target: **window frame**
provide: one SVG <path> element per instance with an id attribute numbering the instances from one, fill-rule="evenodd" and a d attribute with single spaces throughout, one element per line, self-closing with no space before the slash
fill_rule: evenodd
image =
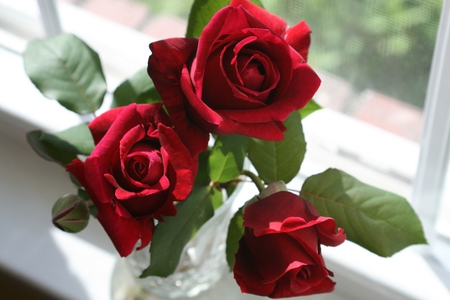
<path id="1" fill-rule="evenodd" d="M 57 10 L 54 0 L 38 0 L 38 3 L 40 11 L 42 24 L 43 24 L 46 34 L 48 37 L 57 35 L 62 33 L 62 29 L 58 11 Z"/>
<path id="2" fill-rule="evenodd" d="M 446 268 L 450 273 L 450 245 L 436 229 L 439 215 L 439 210 L 442 204 L 444 191 L 447 180 L 450 155 L 450 86 L 448 82 L 450 78 L 450 0 L 444 0 L 441 12 L 441 16 L 431 68 L 427 93 L 424 110 L 424 117 L 423 132 L 420 147 L 419 161 L 413 188 L 412 202 L 424 225 L 431 251 Z"/>

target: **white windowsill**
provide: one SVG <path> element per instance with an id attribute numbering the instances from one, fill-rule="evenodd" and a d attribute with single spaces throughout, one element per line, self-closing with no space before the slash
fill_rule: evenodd
<path id="1" fill-rule="evenodd" d="M 71 235 L 60 232 L 53 228 L 50 222 L 50 207 L 59 196 L 74 191 L 62 168 L 41 159 L 25 143 L 25 133 L 36 128 L 53 131 L 61 130 L 78 123 L 80 117 L 63 109 L 55 102 L 43 98 L 26 77 L 23 71 L 21 57 L 0 47 L 0 82 L 9 82 L 0 91 L 0 132 L 1 136 L 0 187 L 4 193 L 0 215 L 1 228 L 9 228 L 0 232 L 1 245 L 0 250 L 0 266 L 8 268 L 47 289 L 68 299 L 109 299 L 110 279 L 117 255 L 99 224 L 93 219 L 85 232 L 78 235 Z M 323 249 L 328 268 L 334 272 L 337 284 L 335 293 L 306 298 L 320 299 L 450 299 L 449 287 L 444 286 L 444 278 L 439 278 L 433 265 L 418 250 L 418 246 L 411 247 L 387 259 L 380 258 L 351 243 L 347 242 L 336 248 Z M 397 152 L 389 152 L 390 156 L 402 158 L 402 153 L 409 153 L 413 162 L 419 148 L 403 140 L 397 139 L 335 113 L 325 110 L 305 119 L 305 136 L 315 136 L 308 147 L 308 155 L 301 171 L 306 175 L 321 172 L 324 165 L 350 166 L 350 172 L 359 173 L 361 166 L 349 160 L 338 159 L 337 152 L 333 154 L 323 149 L 337 149 L 335 142 L 346 139 L 349 151 L 369 144 L 377 145 L 377 139 L 390 139 Z M 119 72 L 125 61 L 120 59 L 127 49 L 107 54 L 105 61 L 119 61 L 124 62 L 117 69 L 106 66 L 113 76 L 108 77 L 111 89 L 125 77 L 144 66 L 148 42 L 141 37 L 128 41 L 125 47 L 143 49 L 136 60 Z M 361 180 L 394 191 L 408 198 L 410 191 L 410 185 L 380 175 L 377 171 L 367 171 Z M 76 24 L 77 10 L 70 11 L 70 6 L 60 6 L 63 20 L 68 20 L 68 24 Z M 216 290 L 229 289 L 239 294 L 229 275 Z M 334 129 L 333 140 L 320 138 L 321 132 Z M 365 130 L 370 130 L 372 140 L 361 143 L 354 143 L 360 141 L 358 134 L 368 136 Z M 91 37 L 83 37 L 94 49 L 96 30 Z M 115 45 L 121 38 L 119 34 L 105 39 Z M 239 299 L 259 299 L 261 298 L 243 294 Z M 407 175 L 410 170 L 399 167 L 396 171 Z M 76 32 L 76 26 L 65 25 L 72 32 Z M 330 126 L 324 126 L 320 120 L 328 120 Z M 362 148 L 356 153 L 369 153 Z M 361 157 L 361 161 L 372 162 L 365 157 Z M 245 189 L 251 195 L 255 193 L 252 189 Z M 294 183 L 298 189 L 301 178 Z M 242 195 L 242 199 L 247 199 L 249 195 Z M 349 130 L 355 134 L 349 137 Z M 398 148 L 407 147 L 407 151 Z M 357 133 L 355 128 L 363 131 Z"/>

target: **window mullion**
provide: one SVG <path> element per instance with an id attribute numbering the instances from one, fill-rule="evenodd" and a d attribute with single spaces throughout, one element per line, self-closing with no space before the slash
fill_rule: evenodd
<path id="1" fill-rule="evenodd" d="M 450 86 L 448 83 L 450 80 L 450 0 L 444 0 L 442 8 L 441 16 L 429 81 L 426 101 L 424 111 L 425 116 L 419 161 L 416 177 L 414 184 L 413 204 L 425 223 L 427 230 L 427 239 L 435 239 L 435 223 L 437 219 L 440 205 L 442 198 L 449 161 L 450 149 Z"/>
<path id="2" fill-rule="evenodd" d="M 60 21 L 58 12 L 56 8 L 55 1 L 53 0 L 38 0 L 39 7 L 41 15 L 41 19 L 47 36 L 53 36 L 61 33 L 62 29 Z"/>

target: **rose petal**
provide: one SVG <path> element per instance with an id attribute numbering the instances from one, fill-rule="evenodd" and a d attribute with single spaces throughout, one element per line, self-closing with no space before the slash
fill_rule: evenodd
<path id="1" fill-rule="evenodd" d="M 128 174 L 127 169 L 126 163 L 127 159 L 126 158 L 131 149 L 134 145 L 145 137 L 145 130 L 143 124 L 141 124 L 133 127 L 126 132 L 120 140 L 119 149 L 120 174 L 114 174 L 115 176 L 119 176 L 124 179 L 124 182 L 129 183 L 131 180 L 134 184 L 136 180 L 132 180 Z M 131 188 L 133 187 L 128 187 Z"/>
<path id="2" fill-rule="evenodd" d="M 342 228 L 338 228 L 336 233 L 336 223 L 334 219 L 326 217 L 319 217 L 317 221 L 319 223 L 316 227 L 319 235 L 319 240 L 321 244 L 328 246 L 335 246 L 339 245 L 344 242 L 346 238 L 346 234 Z"/>
<path id="3" fill-rule="evenodd" d="M 109 110 L 93 120 L 88 124 L 88 126 L 90 130 L 94 140 L 95 145 L 99 143 L 99 142 L 110 128 L 112 123 L 113 123 L 124 108 L 125 107 L 118 107 Z"/>
<path id="4" fill-rule="evenodd" d="M 126 167 L 127 169 L 126 173 L 130 176 L 129 177 L 136 181 L 141 182 L 150 186 L 158 182 L 164 173 L 164 168 L 161 156 L 158 150 L 145 147 L 147 145 L 140 144 L 136 144 L 132 149 L 131 153 L 127 157 Z"/>
<path id="5" fill-rule="evenodd" d="M 283 298 L 299 296 L 304 296 L 322 293 L 328 293 L 333 291 L 336 283 L 332 281 L 329 277 L 325 277 L 319 284 L 312 286 L 308 286 L 308 289 L 304 286 L 300 286 L 290 285 L 294 282 L 291 281 L 287 282 L 290 279 L 286 274 L 286 279 L 282 278 L 287 281 L 285 284 L 278 283 L 273 293 L 268 296 L 271 298 Z M 289 282 L 289 288 L 285 288 Z"/>
<path id="6" fill-rule="evenodd" d="M 149 219 L 145 219 L 140 221 L 132 218 L 125 218 L 118 216 L 115 212 L 115 208 L 111 202 L 105 203 L 99 200 L 96 196 L 95 190 L 91 188 L 86 179 L 85 174 L 85 166 L 79 159 L 75 159 L 73 162 L 67 165 L 67 171 L 73 174 L 86 190 L 99 211 L 97 217 L 110 238 L 119 254 L 123 257 L 128 256 L 133 250 L 138 240 L 141 239 L 141 247 L 144 247 L 149 244 L 152 236 L 154 225 L 153 220 Z"/>
<path id="7" fill-rule="evenodd" d="M 170 161 L 170 165 L 176 175 L 176 178 L 170 178 L 172 195 L 174 196 L 174 201 L 181 201 L 187 198 L 192 188 L 196 173 L 196 167 L 188 150 L 181 141 L 175 131 L 170 128 L 163 125 L 159 125 L 158 130 L 160 134 L 161 147 L 166 151 Z"/>
<path id="8" fill-rule="evenodd" d="M 148 72 L 154 83 L 173 122 L 175 131 L 179 134 L 180 138 L 187 147 L 194 158 L 201 152 L 207 148 L 209 137 L 208 133 L 188 121 L 184 104 L 185 98 L 180 85 L 180 77 L 182 69 L 185 68 L 185 64 L 190 61 L 196 50 L 198 42 L 198 39 L 191 39 L 176 38 L 156 42 L 149 45 L 153 55 L 149 56 L 148 67 Z"/>
<path id="9" fill-rule="evenodd" d="M 149 196 L 160 192 L 168 189 L 170 185 L 169 179 L 165 176 L 160 177 L 160 181 L 152 186 L 143 186 L 142 190 L 135 191 L 131 191 L 124 188 L 117 182 L 115 177 L 110 174 L 104 174 L 105 179 L 109 182 L 114 189 L 114 196 L 119 200 L 128 200 L 135 197 L 140 197 Z"/>
<path id="10" fill-rule="evenodd" d="M 232 0 L 229 6 L 236 7 L 240 5 L 246 9 L 253 16 L 272 30 L 279 35 L 283 35 L 286 29 L 286 21 L 280 17 L 271 13 L 266 10 L 247 0 Z"/>
<path id="11" fill-rule="evenodd" d="M 256 237 L 249 231 L 245 233 L 245 242 L 247 245 L 251 254 L 251 257 L 247 258 L 253 260 L 255 266 L 262 278 L 264 283 L 269 283 L 277 280 L 291 270 L 306 265 L 321 265 L 322 261 L 317 253 L 312 256 L 302 248 L 298 242 L 287 234 L 269 234 Z M 317 235 L 314 240 L 317 242 Z"/>
<path id="12" fill-rule="evenodd" d="M 308 222 L 316 220 L 318 216 L 315 215 L 310 211 L 306 201 L 298 196 L 286 191 L 280 191 L 253 203 L 247 207 L 246 206 L 244 217 L 244 226 L 254 229 L 255 236 L 259 236 L 263 234 L 267 231 L 278 232 L 289 232 L 305 226 Z"/>
<path id="13" fill-rule="evenodd" d="M 252 114 L 244 110 L 228 110 L 220 111 L 220 114 L 229 118 L 237 122 L 243 122 L 252 123 L 276 120 L 280 120 L 284 121 L 289 115 L 293 111 L 303 108 L 311 99 L 320 85 L 320 80 L 316 73 L 306 64 L 301 64 L 294 70 L 293 77 L 290 85 L 287 89 L 288 92 L 281 96 L 282 100 L 277 101 L 269 106 L 263 108 L 252 110 Z M 304 82 L 304 84 L 298 84 L 298 82 Z"/>
<path id="14" fill-rule="evenodd" d="M 257 269 L 252 259 L 248 259 L 252 257 L 252 255 L 244 240 L 242 238 L 239 243 L 239 250 L 235 256 L 236 262 L 234 265 L 233 271 L 234 277 L 243 293 L 248 293 L 262 296 L 266 296 L 272 293 L 275 287 L 276 282 L 262 283 L 263 279 L 257 271 Z"/>
<path id="15" fill-rule="evenodd" d="M 227 6 L 218 11 L 211 19 L 209 23 L 204 28 L 201 35 L 198 46 L 195 65 L 193 68 L 192 81 L 196 89 L 196 93 L 199 97 L 203 97 L 203 85 L 205 74 L 206 66 L 210 56 L 215 51 L 212 47 L 215 43 L 217 37 L 225 36 L 231 32 L 239 32 L 239 28 L 247 28 L 248 26 L 247 20 L 242 9 L 238 11 L 233 8 L 234 7 Z M 234 18 L 234 14 L 239 14 Z M 228 17 L 231 19 L 227 21 Z"/>
<path id="16" fill-rule="evenodd" d="M 286 42 L 300 54 L 306 62 L 307 61 L 308 51 L 310 46 L 311 40 L 310 33 L 311 35 L 311 30 L 307 23 L 302 21 L 287 30 L 285 38 Z"/>

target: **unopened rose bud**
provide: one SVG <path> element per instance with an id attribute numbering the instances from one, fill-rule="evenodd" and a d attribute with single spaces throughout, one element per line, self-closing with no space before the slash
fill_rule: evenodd
<path id="1" fill-rule="evenodd" d="M 87 205 L 84 200 L 80 197 L 72 194 L 68 194 L 58 199 L 54 205 L 52 209 L 52 221 L 55 226 L 60 229 L 67 232 L 72 233 L 76 233 L 81 231 L 87 226 L 89 219 L 90 214 Z"/>
<path id="2" fill-rule="evenodd" d="M 288 191 L 288 190 L 284 182 L 280 180 L 281 181 L 274 182 L 268 185 L 265 189 L 261 191 L 260 196 L 261 198 L 265 198 L 271 195 L 281 191 Z"/>

